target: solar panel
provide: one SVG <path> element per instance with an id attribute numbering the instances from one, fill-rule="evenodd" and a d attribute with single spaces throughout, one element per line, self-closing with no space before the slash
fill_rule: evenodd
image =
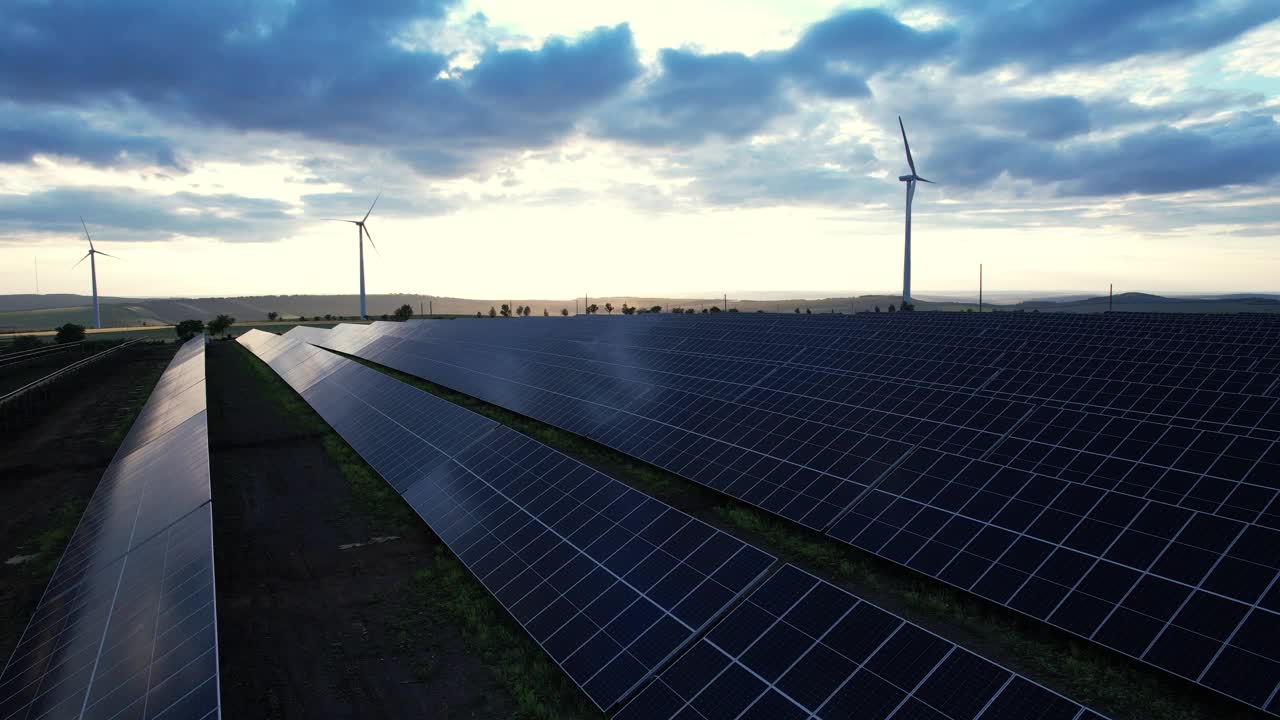
<path id="1" fill-rule="evenodd" d="M 274 368 L 402 496 L 522 626 L 602 710 L 610 709 L 706 628 L 751 587 L 775 561 L 769 555 L 618 482 L 538 442 L 465 409 L 407 386 L 377 371 L 304 344 L 254 331 L 240 337 L 242 343 Z"/>
<path id="2" fill-rule="evenodd" d="M 215 718 L 220 716 L 208 447 L 204 397 L 204 337 L 183 344 L 165 371 L 97 487 L 23 635 L 0 677 L 0 718 L 72 717 Z"/>
<path id="3" fill-rule="evenodd" d="M 615 717 L 619 720 L 647 720 L 655 718 L 778 720 L 809 718 L 840 718 L 918 720 L 1082 720 L 1101 716 L 1064 697 L 789 564 L 771 577 L 641 692 Z"/>
<path id="4" fill-rule="evenodd" d="M 1144 460 L 1179 441 L 1170 426 L 1142 422 L 1124 430 L 1126 447 L 1081 453 L 1045 430 L 1065 413 L 1028 407 L 993 406 L 990 399 L 922 400 L 913 391 L 872 398 L 886 407 L 851 414 L 845 405 L 798 394 L 788 401 L 748 402 L 762 386 L 785 378 L 790 369 L 618 344 L 540 338 L 533 324 L 481 322 L 347 329 L 342 336 L 313 336 L 320 342 L 420 376 L 583 435 L 811 527 L 830 530 L 837 537 L 1260 707 L 1274 703 L 1280 646 L 1253 643 L 1239 631 L 1269 624 L 1280 610 L 1274 587 L 1280 560 L 1271 548 L 1279 547 L 1276 482 L 1280 458 L 1268 443 L 1232 482 L 1185 464 L 1214 447 L 1208 432 L 1181 438 L 1191 449 L 1160 465 Z M 1146 588 L 1167 585 L 1182 599 L 1170 609 L 1145 603 Z M 1228 467 L 1225 448 L 1250 439 L 1236 436 L 1217 446 L 1216 467 Z M 1110 437 L 1108 424 L 1074 443 L 1098 443 Z M 952 425 L 934 420 L 930 408 L 967 420 Z M 1052 432 L 1081 434 L 1085 415 Z M 1223 629 L 1205 619 L 1214 614 L 1239 620 Z M 625 323 L 611 323 L 602 333 L 615 340 Z M 1102 459 L 1085 476 L 1082 456 Z M 1109 623 L 1131 632 L 1127 639 L 1104 627 Z M 1250 673 L 1228 671 L 1237 663 L 1249 663 Z M 919 409 L 903 416 L 902 408 L 913 403 Z M 655 323 L 635 324 L 639 335 Z M 1142 620 L 1123 624 L 1131 611 Z M 1027 446 L 1049 451 L 1030 456 Z"/>

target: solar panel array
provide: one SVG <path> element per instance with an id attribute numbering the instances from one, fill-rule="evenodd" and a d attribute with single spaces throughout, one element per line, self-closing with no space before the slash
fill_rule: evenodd
<path id="1" fill-rule="evenodd" d="M 454 404 L 409 387 L 373 369 L 304 344 L 254 330 L 239 340 L 280 374 L 396 490 L 524 628 L 602 710 L 611 708 L 721 615 L 773 564 L 774 558 L 523 435 Z"/>
<path id="2" fill-rule="evenodd" d="M 732 317 L 692 318 L 657 317 L 504 323 L 486 320 L 340 326 L 332 331 L 293 331 L 299 337 L 413 374 L 564 428 L 1261 708 L 1279 711 L 1280 653 L 1280 452 L 1275 433 L 1279 334 L 1276 320 L 1245 318 L 994 316 L 920 314 L 893 319 L 864 315 L 847 318 Z M 1088 386 L 1126 389 L 1089 395 L 1097 403 L 983 389 L 990 377 L 1017 378 L 1004 362 L 1011 357 L 1023 366 L 1078 367 L 1073 352 L 1129 366 L 1127 378 L 1057 374 L 1063 392 Z M 868 372 L 861 368 L 875 346 L 915 348 L 936 335 L 934 357 L 922 372 L 905 354 Z M 1151 384 L 1153 352 L 1167 352 L 1187 372 L 1167 372 Z M 1225 376 L 1205 363 L 1217 346 L 1231 350 Z M 1128 345 L 1140 346 L 1148 357 L 1132 358 Z M 1142 402 L 1100 402 L 1114 397 L 1141 398 Z"/>
<path id="3" fill-rule="evenodd" d="M 239 340 L 276 370 L 390 483 L 597 705 L 606 710 L 633 696 L 619 718 L 732 717 L 749 706 L 747 717 L 870 717 L 871 707 L 882 707 L 897 686 L 908 700 L 883 707 L 895 717 L 967 720 L 986 707 L 984 718 L 1014 717 L 1005 711 L 1021 710 L 1020 718 L 1097 718 L 1101 716 L 787 564 L 761 585 L 774 558 L 526 437 L 456 405 L 411 388 L 379 372 L 299 342 L 254 331 Z M 885 697 L 871 698 L 850 694 L 873 678 L 887 687 Z M 827 684 L 833 693 L 848 684 L 826 708 L 816 699 Z M 736 647 L 743 652 L 708 663 L 705 655 Z M 767 675 L 773 664 L 785 671 L 794 659 L 798 667 L 782 678 Z M 916 671 L 929 676 L 922 692 L 909 679 Z M 932 663 L 925 654 L 942 650 Z"/>
<path id="4" fill-rule="evenodd" d="M 206 420 L 204 336 L 184 343 L 166 369 L 103 476 L 75 530 L 33 616 L 0 677 L 0 718 L 218 718 L 220 712 L 208 441 Z"/>
<path id="5" fill-rule="evenodd" d="M 816 718 L 875 720 L 1096 720 L 1102 716 L 789 564 L 781 569 L 616 715 L 619 720 L 650 720 L 654 718 L 781 720 Z"/>

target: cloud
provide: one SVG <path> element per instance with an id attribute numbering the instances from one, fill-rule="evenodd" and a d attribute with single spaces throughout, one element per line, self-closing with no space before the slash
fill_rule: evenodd
<path id="1" fill-rule="evenodd" d="M 226 194 L 204 195 L 185 193 L 161 195 L 120 188 L 60 188 L 26 195 L 0 194 L 0 222 L 37 232 L 80 234 L 79 216 L 84 216 L 96 238 L 118 242 L 161 241 L 180 236 L 209 237 L 235 242 L 267 242 L 281 239 L 298 228 L 298 220 L 286 212 L 291 206 L 280 201 Z"/>
<path id="2" fill-rule="evenodd" d="M 1223 2 L 1216 0 L 1091 0 L 1042 2 L 1038 0 L 943 0 L 931 4 L 941 5 L 952 18 L 960 39 L 957 49 L 959 69 L 964 72 L 981 72 L 1012 63 L 1037 72 L 1072 66 L 1096 66 L 1132 57 L 1155 54 L 1188 55 L 1227 43 L 1254 28 L 1280 16 L 1280 6 L 1272 0 L 1238 0 Z"/>
<path id="3" fill-rule="evenodd" d="M 159 138 L 111 131 L 92 127 L 73 113 L 37 112 L 10 105 L 0 109 L 0 163 L 27 163 L 38 155 L 73 157 L 98 167 L 131 166 L 156 166 L 179 168 L 169 141 Z"/>
<path id="4" fill-rule="evenodd" d="M 792 113 L 800 102 L 788 90 L 824 98 L 855 99 L 870 95 L 866 79 L 882 71 L 905 67 L 935 57 L 953 41 L 950 31 L 916 31 L 880 9 L 860 9 L 840 13 L 809 27 L 797 42 L 787 50 L 749 55 L 734 52 L 702 53 L 690 48 L 661 50 L 657 71 L 636 93 L 606 110 L 594 131 L 600 136 L 648 145 L 685 145 L 701 143 L 711 138 L 737 140 L 763 131 L 774 119 Z"/>
<path id="5" fill-rule="evenodd" d="M 298 135 L 317 140 L 403 151 L 407 163 L 430 174 L 465 174 L 508 151 L 549 145 L 572 130 L 584 111 L 624 88 L 640 71 L 629 26 L 599 28 L 573 40 L 552 38 L 537 49 L 487 50 L 469 70 L 454 70 L 447 54 L 408 48 L 394 38 L 413 21 L 441 18 L 449 3 L 384 0 L 368 3 L 304 0 L 293 4 L 233 2 L 187 4 L 132 0 L 81 4 L 7 3 L 0 7 L 0 96 L 43 106 L 102 107 L 127 102 L 143 107 L 161 122 Z"/>
<path id="6" fill-rule="evenodd" d="M 934 143 L 929 165 L 936 168 L 939 182 L 965 186 L 983 186 L 1005 174 L 1014 179 L 1055 184 L 1059 194 L 1066 196 L 1096 196 L 1138 194 L 1159 194 L 1213 188 L 1242 183 L 1265 183 L 1280 174 L 1280 126 L 1268 114 L 1241 112 L 1222 120 L 1181 129 L 1163 125 L 1127 134 L 1115 140 L 1096 142 L 1083 141 L 1058 145 L 1025 142 L 1013 137 L 951 133 Z"/>

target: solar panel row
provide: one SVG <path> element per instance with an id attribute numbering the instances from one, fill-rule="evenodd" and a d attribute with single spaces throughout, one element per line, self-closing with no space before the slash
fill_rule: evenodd
<path id="1" fill-rule="evenodd" d="M 372 369 L 306 345 L 254 331 L 239 340 L 280 373 L 357 452 L 392 485 L 511 614 L 601 709 L 611 708 L 714 621 L 773 565 L 774 558 L 510 429 L 453 404 L 407 386 Z"/>
<path id="2" fill-rule="evenodd" d="M 183 344 L 165 371 L 105 473 L 78 524 L 34 614 L 0 677 L 0 718 L 215 718 L 220 716 L 208 445 L 204 383 L 204 337 Z"/>
<path id="3" fill-rule="evenodd" d="M 631 694 L 655 672 L 667 667 L 618 716 L 627 718 L 696 717 L 807 717 L 877 717 L 957 719 L 992 718 L 1098 718 L 1097 714 L 789 565 L 733 607 L 773 558 L 510 430 L 350 361 L 337 362 L 300 343 L 255 332 L 240 340 L 282 374 L 404 497 L 526 629 L 600 707 L 607 708 Z M 419 438 L 416 442 L 397 435 L 396 427 Z M 726 620 L 712 624 L 733 606 Z"/>
<path id="4" fill-rule="evenodd" d="M 1271 443 L 1234 482 L 1212 475 L 1212 468 L 1242 467 L 1228 451 L 1243 439 L 1228 435 L 1226 443 L 1177 436 L 1171 426 L 1148 423 L 1116 444 L 1102 426 L 1090 435 L 1075 417 L 1076 444 L 1100 443 L 1086 453 L 1044 436 L 1063 411 L 1031 407 L 1020 417 L 985 397 L 935 404 L 944 412 L 967 418 L 957 425 L 909 415 L 885 424 L 883 410 L 850 412 L 846 405 L 811 395 L 764 401 L 760 388 L 794 369 L 732 360 L 705 351 L 683 355 L 639 344 L 654 340 L 653 323 L 628 322 L 600 326 L 603 342 L 563 341 L 513 323 L 465 322 L 375 325 L 309 333 L 311 340 L 432 380 L 583 435 L 832 535 L 1273 712 L 1280 673 L 1278 550 L 1275 449 Z M 640 339 L 614 342 L 628 325 Z M 880 398 L 900 409 L 912 397 Z"/>

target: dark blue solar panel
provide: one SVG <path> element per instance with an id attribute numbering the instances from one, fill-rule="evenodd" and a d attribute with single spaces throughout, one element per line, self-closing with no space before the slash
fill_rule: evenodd
<path id="1" fill-rule="evenodd" d="M 710 718 L 848 718 L 966 720 L 1005 718 L 1060 720 L 1101 717 L 1080 705 L 788 564 L 775 574 L 636 696 L 616 717 L 625 720 L 673 717 Z"/>
<path id="2" fill-rule="evenodd" d="M 1247 651 L 1236 628 L 1210 630 L 1202 607 L 1218 606 L 1217 617 L 1272 617 L 1278 609 L 1272 596 L 1280 558 L 1259 548 L 1280 546 L 1280 503 L 1274 478 L 1280 476 L 1280 451 L 1271 439 L 1178 427 L 1165 422 L 1034 405 L 928 387 L 845 378 L 778 364 L 795 358 L 770 350 L 769 364 L 724 354 L 729 335 L 760 336 L 761 319 L 698 321 L 688 333 L 667 319 L 638 321 L 382 324 L 311 333 L 310 339 L 440 383 L 583 435 L 836 537 L 1261 707 L 1280 681 L 1280 650 Z M 1188 606 L 1166 611 L 1143 602 L 1143 590 L 1159 580 L 1185 591 Z M 1246 682 L 1216 666 L 1250 656 L 1262 670 Z"/>
<path id="3" fill-rule="evenodd" d="M 379 372 L 304 344 L 254 331 L 239 340 L 269 364 L 392 485 L 511 614 L 601 709 L 610 709 L 714 621 L 771 567 L 774 558 L 521 434 L 456 405 L 410 387 Z"/>
<path id="4" fill-rule="evenodd" d="M 220 715 L 208 447 L 204 397 L 204 337 L 185 343 L 166 370 L 96 489 L 32 618 L 0 677 L 0 718 L 214 718 Z"/>

